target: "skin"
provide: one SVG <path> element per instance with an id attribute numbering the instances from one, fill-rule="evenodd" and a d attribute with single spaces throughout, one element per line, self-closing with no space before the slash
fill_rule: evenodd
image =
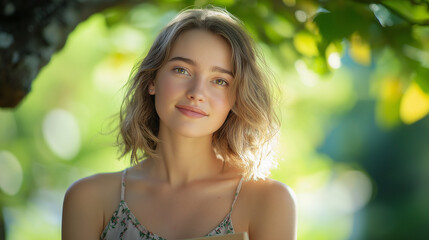
<path id="1" fill-rule="evenodd" d="M 230 74 L 232 70 L 230 45 L 222 38 L 204 30 L 190 30 L 181 34 L 174 44 L 167 63 L 161 67 L 149 89 L 149 94 L 155 95 L 155 106 L 160 119 L 159 137 L 162 141 L 156 150 L 161 157 L 157 160 L 147 159 L 139 165 L 129 169 L 127 176 L 125 201 L 138 220 L 149 230 L 167 239 L 180 239 L 204 236 L 220 223 L 229 212 L 240 177 L 240 171 L 222 163 L 215 155 L 211 146 L 212 135 L 224 122 L 235 100 L 228 90 L 233 78 Z M 232 213 L 232 221 L 236 232 L 248 232 L 251 240 L 275 240 L 296 239 L 296 213 L 294 196 L 290 188 L 276 180 L 245 181 Z M 121 172 L 96 175 L 76 181 L 68 190 L 64 199 L 62 239 L 98 239 L 119 204 Z M 194 107 L 193 111 L 189 111 L 189 106 Z"/>

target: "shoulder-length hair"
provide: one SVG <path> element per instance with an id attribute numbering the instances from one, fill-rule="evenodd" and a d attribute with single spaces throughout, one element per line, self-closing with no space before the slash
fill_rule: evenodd
<path id="1" fill-rule="evenodd" d="M 135 70 L 128 84 L 128 90 L 121 107 L 119 126 L 120 130 L 117 140 L 120 147 L 121 157 L 131 152 L 131 163 L 136 164 L 141 160 L 148 157 L 157 158 L 156 147 L 160 140 L 157 136 L 159 129 L 159 117 L 155 111 L 154 97 L 150 95 L 148 89 L 151 82 L 155 79 L 157 72 L 167 61 L 173 44 L 180 34 L 191 29 L 202 29 L 221 36 L 230 44 L 232 51 L 232 61 L 234 80 L 229 88 L 235 96 L 236 100 L 223 125 L 213 134 L 212 145 L 218 157 L 231 166 L 241 169 L 243 175 L 248 179 L 264 178 L 269 175 L 271 169 L 277 162 L 273 160 L 271 144 L 278 130 L 278 119 L 273 109 L 272 88 L 273 81 L 267 78 L 266 65 L 256 48 L 252 39 L 245 30 L 244 26 L 241 21 L 222 8 L 211 7 L 203 9 L 193 9 L 182 11 L 162 30 L 154 42 L 147 55 Z"/>

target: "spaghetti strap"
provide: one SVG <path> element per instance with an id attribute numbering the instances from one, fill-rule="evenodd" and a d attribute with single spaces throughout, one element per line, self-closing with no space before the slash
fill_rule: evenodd
<path id="1" fill-rule="evenodd" d="M 238 195 L 241 189 L 242 184 L 244 177 L 242 177 L 239 182 L 235 193 L 233 202 L 231 208 L 230 213 L 232 212 L 234 205 L 238 197 Z"/>
<path id="2" fill-rule="evenodd" d="M 121 187 L 121 201 L 124 201 L 125 199 L 125 189 L 126 175 L 127 169 L 125 169 L 122 174 Z"/>
<path id="3" fill-rule="evenodd" d="M 138 239 L 142 240 L 157 239 L 165 239 L 150 231 L 146 227 L 142 225 L 129 208 L 125 200 L 125 192 L 127 169 L 122 172 L 121 193 L 121 202 L 103 231 L 100 237 L 101 240 L 120 239 Z M 215 228 L 205 235 L 206 237 L 211 236 L 223 235 L 230 234 L 235 232 L 232 222 L 232 210 L 242 186 L 244 178 L 242 176 L 237 186 L 230 212 L 225 217 Z"/>

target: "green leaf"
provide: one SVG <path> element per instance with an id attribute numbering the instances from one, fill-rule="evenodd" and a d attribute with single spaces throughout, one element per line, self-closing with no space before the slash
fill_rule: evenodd
<path id="1" fill-rule="evenodd" d="M 326 11 L 319 11 L 314 20 L 319 29 L 320 33 L 325 40 L 329 42 L 337 40 L 341 40 L 348 37 L 352 34 L 357 31 L 363 35 L 367 35 L 368 31 L 370 25 L 372 20 L 374 20 L 374 16 L 368 8 L 364 8 L 360 5 L 348 3 L 349 4 L 343 3 L 345 4 L 339 4 L 333 5 Z"/>
<path id="2" fill-rule="evenodd" d="M 419 86 L 424 92 L 429 94 L 429 69 L 424 67 L 421 67 L 416 70 L 413 80 L 419 85 Z"/>
<path id="3" fill-rule="evenodd" d="M 404 19 L 405 20 L 409 20 L 417 22 L 425 22 L 429 21 L 429 18 L 428 3 L 423 1 L 413 1 L 395 0 L 392 0 L 388 1 L 383 1 L 383 5 L 387 7 L 391 13 L 393 13 L 398 16 Z"/>

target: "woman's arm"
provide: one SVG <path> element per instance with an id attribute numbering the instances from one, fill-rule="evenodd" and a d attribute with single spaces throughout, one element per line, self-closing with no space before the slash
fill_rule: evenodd
<path id="1" fill-rule="evenodd" d="M 100 233 L 103 227 L 103 215 L 102 202 L 100 198 L 100 190 L 99 179 L 96 177 L 91 177 L 82 179 L 74 183 L 67 191 L 64 200 L 62 222 L 62 240 L 100 239 Z"/>
<path id="2" fill-rule="evenodd" d="M 268 239 L 273 240 L 296 240 L 297 231 L 295 198 L 295 196 L 291 188 L 280 182 L 272 180 L 267 180 L 260 185 L 255 192 L 256 195 L 254 203 L 254 209 L 249 228 L 250 240 L 264 240 Z"/>

